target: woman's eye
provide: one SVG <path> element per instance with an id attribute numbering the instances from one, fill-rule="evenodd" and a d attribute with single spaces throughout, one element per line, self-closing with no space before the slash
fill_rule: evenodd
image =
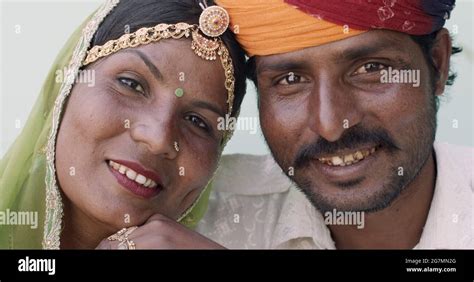
<path id="1" fill-rule="evenodd" d="M 121 77 L 118 79 L 120 83 L 133 90 L 140 93 L 145 94 L 145 92 L 141 84 L 135 80 L 130 78 Z"/>
<path id="2" fill-rule="evenodd" d="M 209 131 L 208 125 L 200 118 L 197 116 L 193 115 L 189 115 L 184 118 L 189 121 L 194 125 L 206 131 Z"/>
<path id="3" fill-rule="evenodd" d="M 304 82 L 304 79 L 300 76 L 292 72 L 289 72 L 286 76 L 279 80 L 278 83 L 280 85 L 291 85 L 296 84 L 302 82 Z"/>
<path id="4" fill-rule="evenodd" d="M 371 63 L 367 63 L 357 69 L 354 73 L 355 74 L 363 74 L 375 72 L 378 72 L 382 70 L 387 68 L 387 66 L 383 64 L 374 62 L 369 62 Z"/>

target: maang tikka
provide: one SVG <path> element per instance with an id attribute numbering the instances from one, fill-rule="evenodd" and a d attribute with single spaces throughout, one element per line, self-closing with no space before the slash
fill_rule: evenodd
<path id="1" fill-rule="evenodd" d="M 192 37 L 191 48 L 195 54 L 203 59 L 211 61 L 216 60 L 219 55 L 225 74 L 225 87 L 228 92 L 227 105 L 228 103 L 228 115 L 232 115 L 235 82 L 234 71 L 231 57 L 228 50 L 220 37 L 226 31 L 229 26 L 230 22 L 229 16 L 226 10 L 218 6 L 209 6 L 203 1 L 199 4 L 203 10 L 199 19 L 199 25 L 184 23 L 182 22 L 174 24 L 158 24 L 153 27 L 143 27 L 132 33 L 126 33 L 119 38 L 114 40 L 110 40 L 103 45 L 92 47 L 87 53 L 83 66 L 90 64 L 101 58 L 108 56 L 121 50 L 160 41 L 162 39 L 176 39 Z"/>

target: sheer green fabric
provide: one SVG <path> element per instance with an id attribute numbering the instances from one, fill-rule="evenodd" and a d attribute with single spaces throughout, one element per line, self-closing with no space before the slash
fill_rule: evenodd
<path id="1" fill-rule="evenodd" d="M 81 34 L 82 25 L 69 39 L 53 64 L 23 130 L 0 162 L 0 211 L 27 211 L 38 212 L 38 225 L 35 230 L 26 225 L 6 225 L 0 226 L 0 248 L 40 248 L 43 237 L 43 226 L 45 210 L 45 181 L 46 163 L 45 148 L 51 125 L 52 109 L 61 84 L 56 82 L 56 71 L 67 67 L 74 48 Z"/>
<path id="2" fill-rule="evenodd" d="M 0 162 L 0 213 L 6 214 L 7 210 L 15 212 L 37 212 L 37 229 L 29 225 L 0 225 L 0 249 L 36 249 L 41 248 L 45 236 L 46 204 L 47 169 L 46 148 L 51 132 L 53 121 L 53 111 L 56 99 L 60 93 L 63 82 L 56 82 L 56 70 L 63 70 L 69 66 L 73 56 L 77 55 L 74 50 L 82 48 L 79 44 L 84 44 L 83 38 L 86 31 L 95 33 L 95 30 L 88 30 L 95 19 L 92 15 L 75 31 L 58 55 L 51 68 L 34 106 L 22 131 Z M 202 217 L 206 211 L 211 184 L 203 190 L 199 198 L 180 220 L 184 224 L 192 229 Z M 119 1 L 110 1 L 111 10 Z"/>

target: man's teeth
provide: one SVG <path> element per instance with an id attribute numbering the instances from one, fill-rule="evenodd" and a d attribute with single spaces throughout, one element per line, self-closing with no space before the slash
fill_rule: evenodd
<path id="1" fill-rule="evenodd" d="M 374 148 L 363 150 L 357 151 L 353 153 L 345 155 L 339 156 L 326 157 L 322 158 L 318 158 L 318 160 L 322 163 L 332 166 L 344 166 L 354 164 L 362 160 L 370 155 L 376 151 L 376 147 L 372 147 Z"/>
<path id="2" fill-rule="evenodd" d="M 131 180 L 132 180 L 145 187 L 149 188 L 153 188 L 157 187 L 157 183 L 150 179 L 144 176 L 125 166 L 112 161 L 109 161 L 108 163 L 110 167 L 111 167 L 115 170 L 124 175 Z"/>

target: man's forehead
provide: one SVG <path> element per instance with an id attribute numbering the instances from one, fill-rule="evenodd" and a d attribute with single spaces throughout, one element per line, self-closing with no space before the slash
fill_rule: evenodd
<path id="1" fill-rule="evenodd" d="M 263 56 L 256 56 L 257 71 L 263 71 L 263 70 L 284 64 L 288 65 L 292 62 L 300 64 L 307 62 L 310 56 L 318 57 L 323 56 L 337 62 L 354 60 L 358 58 L 382 52 L 394 52 L 403 53 L 410 49 L 414 43 L 407 34 L 385 30 L 372 30 L 356 36 L 342 40 L 318 46 L 306 48 L 301 50 L 279 54 Z"/>

